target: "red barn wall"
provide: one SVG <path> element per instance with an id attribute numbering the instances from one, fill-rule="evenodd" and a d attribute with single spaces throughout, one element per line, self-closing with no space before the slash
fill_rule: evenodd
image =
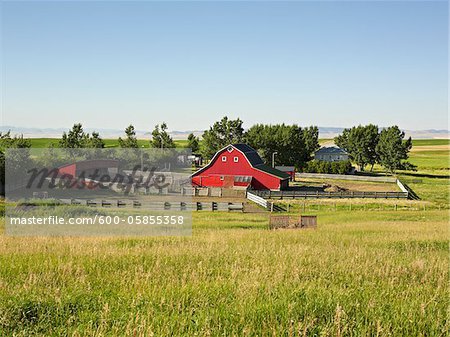
<path id="1" fill-rule="evenodd" d="M 213 163 L 193 177 L 192 178 L 193 183 L 202 186 L 223 187 L 223 180 L 220 179 L 221 176 L 253 176 L 251 186 L 256 189 L 280 189 L 280 178 L 271 175 L 253 168 L 247 160 L 243 153 L 235 149 L 231 152 L 225 149 L 217 155 Z M 227 157 L 226 162 L 222 162 L 222 157 Z M 238 157 L 237 162 L 234 162 L 234 157 Z"/>
<path id="2" fill-rule="evenodd" d="M 73 177 L 75 177 L 76 173 L 76 164 L 74 163 L 75 164 L 70 164 L 59 168 L 58 171 L 59 175 L 63 175 L 64 174 L 69 175 Z"/>

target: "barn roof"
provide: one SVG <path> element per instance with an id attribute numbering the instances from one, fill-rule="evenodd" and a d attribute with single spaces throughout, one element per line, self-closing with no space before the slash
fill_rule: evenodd
<path id="1" fill-rule="evenodd" d="M 193 176 L 207 168 L 211 164 L 214 162 L 218 154 L 229 148 L 230 146 L 234 148 L 243 153 L 249 162 L 252 167 L 258 170 L 277 177 L 283 180 L 291 177 L 286 173 L 281 171 L 264 164 L 263 160 L 261 158 L 255 149 L 246 144 L 240 143 L 236 144 L 231 144 L 218 151 L 214 156 L 209 164 L 195 172 Z"/>
<path id="2" fill-rule="evenodd" d="M 290 172 L 295 171 L 295 166 L 275 166 L 275 168 L 283 172 Z"/>
<path id="3" fill-rule="evenodd" d="M 254 166 L 254 168 L 272 175 L 276 176 L 281 179 L 289 179 L 290 177 L 288 174 L 277 169 L 264 164 L 259 164 L 261 165 Z"/>
<path id="4" fill-rule="evenodd" d="M 348 153 L 339 147 L 335 146 L 330 146 L 332 147 L 323 147 L 316 151 L 315 154 L 337 154 L 335 155 L 342 154 L 346 154 Z"/>
<path id="5" fill-rule="evenodd" d="M 232 144 L 232 146 L 242 152 L 247 158 L 251 164 L 254 167 L 265 163 L 263 161 L 255 149 L 246 144 L 240 143 L 237 144 Z"/>

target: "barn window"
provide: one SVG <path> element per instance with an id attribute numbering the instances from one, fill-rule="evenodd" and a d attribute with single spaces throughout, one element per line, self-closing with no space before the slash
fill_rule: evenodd
<path id="1" fill-rule="evenodd" d="M 227 158 L 226 156 L 222 156 L 222 162 L 226 162 Z"/>
<path id="2" fill-rule="evenodd" d="M 236 155 L 234 158 L 234 162 L 236 163 L 240 160 L 239 159 Z"/>
<path id="3" fill-rule="evenodd" d="M 220 176 L 220 180 L 223 181 L 224 180 L 224 176 Z"/>

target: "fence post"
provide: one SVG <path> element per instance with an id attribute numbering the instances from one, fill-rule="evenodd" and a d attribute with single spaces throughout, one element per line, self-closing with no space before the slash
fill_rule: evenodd
<path id="1" fill-rule="evenodd" d="M 273 212 L 273 208 L 274 204 L 275 203 L 271 202 L 270 210 L 271 214 Z"/>

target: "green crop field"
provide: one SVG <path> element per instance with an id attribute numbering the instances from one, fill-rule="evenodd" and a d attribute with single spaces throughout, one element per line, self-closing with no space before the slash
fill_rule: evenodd
<path id="1" fill-rule="evenodd" d="M 422 146 L 449 145 L 450 141 L 449 139 L 418 139 L 413 141 L 413 146 Z M 57 144 L 59 139 L 53 138 L 31 138 L 32 147 L 41 148 L 49 147 L 52 144 Z M 107 147 L 115 147 L 119 145 L 117 139 L 104 139 L 105 143 Z M 184 146 L 187 145 L 187 140 L 175 140 L 175 143 L 180 146 Z M 141 139 L 138 141 L 140 145 L 148 146 L 149 142 L 150 141 Z M 331 139 L 320 139 L 318 143 L 322 144 L 333 141 Z"/>
<path id="2" fill-rule="evenodd" d="M 401 172 L 400 176 L 421 197 L 421 201 L 371 200 L 348 200 L 330 201 L 328 207 L 309 207 L 306 213 L 318 215 L 318 229 L 272 231 L 268 229 L 268 213 L 234 213 L 202 211 L 194 214 L 193 235 L 188 237 L 78 238 L 18 237 L 0 236 L 0 336 L 328 336 L 449 336 L 449 276 L 448 209 L 449 175 L 448 154 L 434 141 L 423 145 L 423 151 L 411 151 L 411 161 L 418 165 L 418 172 Z M 293 205 L 290 215 L 298 215 L 303 209 Z M 352 211 L 347 208 L 354 203 Z"/>
<path id="3" fill-rule="evenodd" d="M 423 199 L 429 201 L 448 205 L 450 201 L 449 195 L 450 189 L 450 161 L 449 144 L 447 140 L 425 140 L 421 145 L 413 145 L 413 149 L 410 153 L 410 161 L 418 167 L 418 172 L 401 172 L 399 176 L 404 181 Z M 448 143 L 443 143 L 445 141 Z"/>
<path id="4" fill-rule="evenodd" d="M 430 145 L 434 146 L 439 145 L 450 145 L 450 139 L 414 139 L 413 142 L 413 146 L 426 146 Z"/>
<path id="5" fill-rule="evenodd" d="M 58 139 L 54 138 L 32 138 L 30 139 L 32 148 L 47 148 L 53 146 L 51 145 L 56 146 L 58 143 Z M 116 139 L 104 139 L 105 145 L 107 148 L 112 147 L 118 147 L 118 140 Z M 149 140 L 139 139 L 137 144 L 141 147 L 145 147 L 146 148 L 150 147 L 150 145 Z M 183 147 L 187 146 L 187 140 L 174 140 L 176 146 L 179 147 Z"/>
<path id="6" fill-rule="evenodd" d="M 449 157 L 448 150 L 439 150 L 437 151 L 416 151 L 411 154 L 410 162 L 419 167 L 423 170 L 449 170 Z"/>
<path id="7" fill-rule="evenodd" d="M 58 139 L 54 138 L 31 138 L 30 140 L 32 148 L 48 148 L 52 146 L 56 146 L 58 143 Z"/>

